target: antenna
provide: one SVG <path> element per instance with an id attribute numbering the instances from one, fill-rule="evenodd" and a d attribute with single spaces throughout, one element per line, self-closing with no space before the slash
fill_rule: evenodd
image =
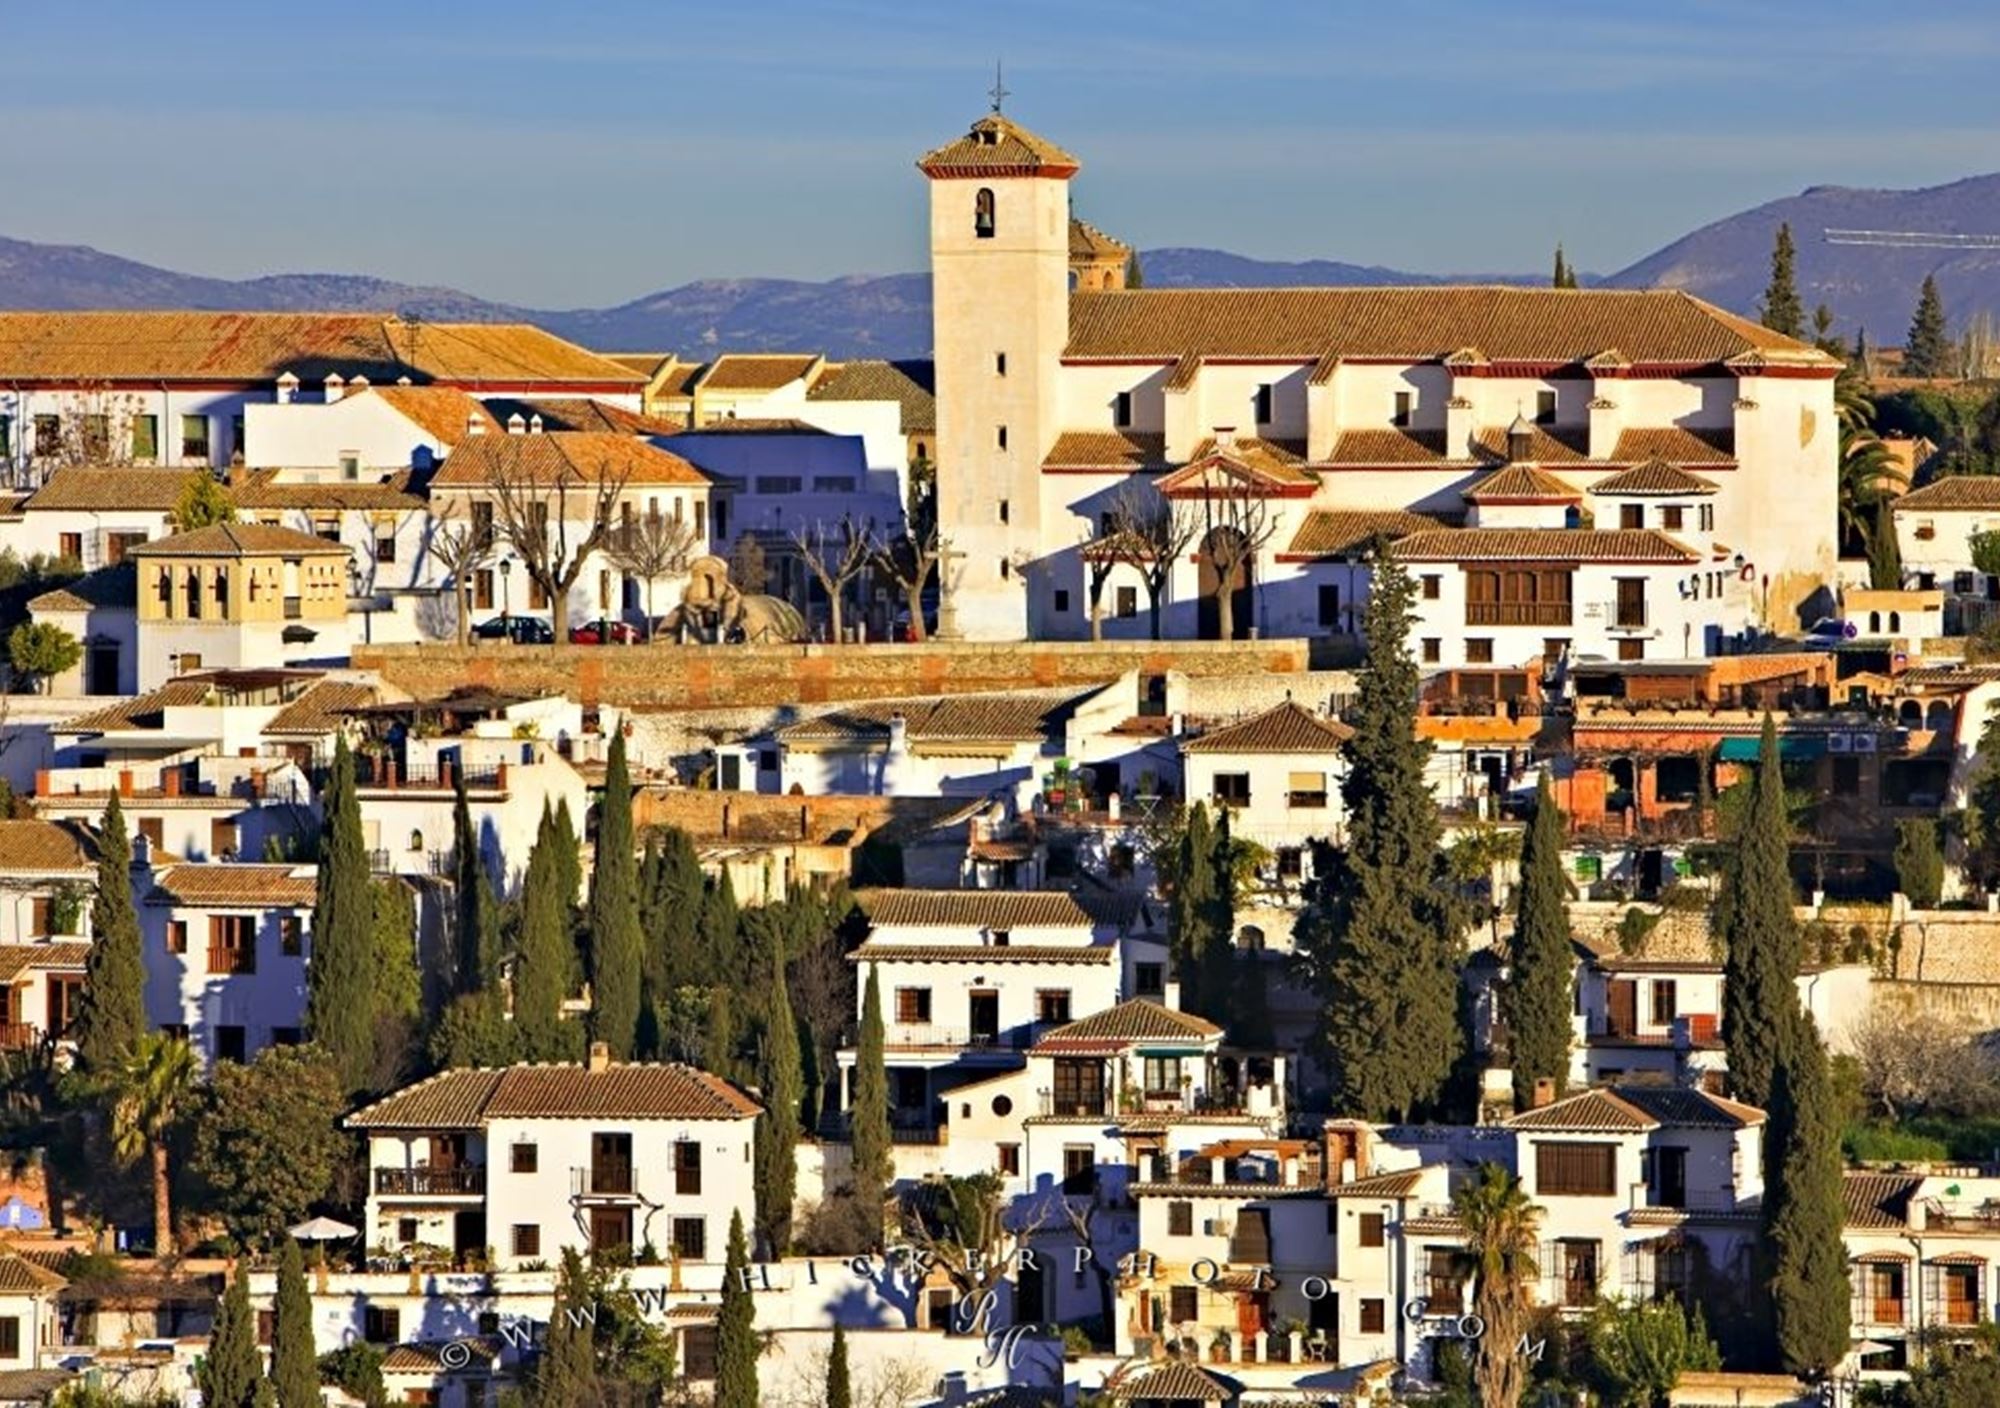
<path id="1" fill-rule="evenodd" d="M 997 115 L 1001 112 L 1005 97 L 1010 96 L 1010 91 L 1004 87 L 1002 62 L 996 58 L 996 74 L 995 83 L 989 94 L 991 101 L 991 111 Z"/>

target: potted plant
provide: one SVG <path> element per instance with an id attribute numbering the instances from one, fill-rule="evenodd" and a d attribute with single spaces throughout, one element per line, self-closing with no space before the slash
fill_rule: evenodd
<path id="1" fill-rule="evenodd" d="M 1232 1341 L 1228 1330 L 1218 1329 L 1212 1335 L 1210 1343 L 1211 1363 L 1231 1363 L 1231 1353 Z"/>

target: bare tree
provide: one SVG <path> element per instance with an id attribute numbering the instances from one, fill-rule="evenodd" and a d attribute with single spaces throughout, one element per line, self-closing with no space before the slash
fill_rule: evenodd
<path id="1" fill-rule="evenodd" d="M 136 395 L 112 391 L 108 385 L 89 382 L 70 397 L 59 414 L 52 456 L 44 453 L 44 441 L 39 427 L 35 427 L 34 453 L 52 469 L 77 466 L 106 467 L 128 466 L 138 460 L 165 461 L 159 437 L 164 433 L 157 416 L 141 414 L 142 403 Z M 150 420 L 152 442 L 150 448 L 138 443 L 143 424 Z"/>
<path id="2" fill-rule="evenodd" d="M 527 576 L 548 600 L 554 636 L 558 642 L 567 640 L 569 595 L 593 554 L 605 546 L 614 529 L 615 513 L 630 473 L 602 460 L 584 470 L 558 451 L 534 450 L 532 460 L 523 453 L 523 445 L 550 437 L 511 437 L 494 455 L 486 487 L 492 498 L 496 531 L 520 559 Z"/>
<path id="3" fill-rule="evenodd" d="M 1114 496 L 1109 534 L 1103 539 L 1113 561 L 1132 566 L 1140 575 L 1148 593 L 1151 639 L 1162 639 L 1162 605 L 1174 564 L 1185 554 L 1199 527 L 1183 505 L 1129 483 Z"/>
<path id="4" fill-rule="evenodd" d="M 1050 1216 L 1047 1197 L 1031 1205 L 1015 1202 L 1005 1194 L 999 1175 L 988 1172 L 963 1177 L 947 1176 L 919 1185 L 898 1203 L 903 1240 L 925 1264 L 942 1272 L 957 1293 L 953 1328 L 965 1332 L 987 1330 L 987 1298 L 1015 1268 L 1020 1252 Z"/>
<path id="5" fill-rule="evenodd" d="M 1994 1057 L 1980 1045 L 1970 1025 L 1939 1018 L 1919 1020 L 1912 1014 L 1878 1005 L 1849 1028 L 1849 1038 L 1860 1069 L 1863 1087 L 1882 1115 L 1891 1120 L 1926 1111 L 1963 1115 L 1989 1107 L 1997 1092 Z"/>
<path id="6" fill-rule="evenodd" d="M 926 637 L 922 598 L 923 592 L 935 569 L 945 544 L 933 522 L 927 529 L 908 524 L 896 534 L 871 536 L 869 559 L 881 573 L 895 582 L 903 595 L 911 623 L 911 639 L 922 642 Z"/>
<path id="7" fill-rule="evenodd" d="M 870 559 L 872 536 L 869 530 L 855 523 L 851 516 L 843 516 L 837 530 L 830 533 L 824 521 L 793 531 L 791 540 L 801 558 L 820 583 L 829 600 L 831 637 L 836 643 L 843 639 L 844 601 L 848 585 L 863 569 Z"/>
<path id="8" fill-rule="evenodd" d="M 456 642 L 462 648 L 469 642 L 469 578 L 491 558 L 493 547 L 492 535 L 473 524 L 458 519 L 455 505 L 450 499 L 433 504 L 432 523 L 427 549 L 452 583 Z"/>
<path id="9" fill-rule="evenodd" d="M 653 590 L 657 579 L 685 568 L 698 539 L 692 522 L 678 514 L 668 517 L 654 511 L 634 521 L 620 524 L 609 540 L 609 556 L 621 571 L 644 582 L 649 638 L 655 618 Z"/>
<path id="10" fill-rule="evenodd" d="M 1217 466 L 1220 482 L 1205 490 L 1200 500 L 1201 542 L 1199 552 L 1208 559 L 1213 574 L 1219 638 L 1225 642 L 1234 638 L 1234 591 L 1240 574 L 1248 587 L 1248 574 L 1257 556 L 1276 534 L 1277 524 L 1267 497 L 1260 493 L 1247 475 L 1238 473 L 1226 463 Z"/>

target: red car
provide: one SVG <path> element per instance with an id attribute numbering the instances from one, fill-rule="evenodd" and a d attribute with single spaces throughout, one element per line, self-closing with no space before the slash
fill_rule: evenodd
<path id="1" fill-rule="evenodd" d="M 643 638 L 638 628 L 625 622 L 600 619 L 580 624 L 569 631 L 571 643 L 581 645 L 630 644 L 638 642 Z"/>

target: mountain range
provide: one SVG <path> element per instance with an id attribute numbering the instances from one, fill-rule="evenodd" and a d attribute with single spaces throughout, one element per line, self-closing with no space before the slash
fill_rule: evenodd
<path id="1" fill-rule="evenodd" d="M 835 358 L 923 356 L 930 344 L 929 277 L 922 273 L 840 277 L 822 282 L 760 278 L 693 281 L 607 308 L 550 310 L 485 300 L 449 287 L 411 285 L 364 275 L 299 273 L 230 280 L 174 272 L 89 248 L 0 239 L 0 308 L 203 308 L 223 310 L 394 310 L 432 320 L 527 321 L 598 350 L 658 350 L 697 360 L 715 350 L 820 350 Z M 1585 281 L 1620 287 L 1676 287 L 1752 317 L 1768 278 L 1773 235 L 1780 222 L 1790 222 L 1798 248 L 1798 286 L 1806 307 L 1827 303 L 1845 334 L 1865 327 L 1875 345 L 1901 342 L 1925 275 L 1935 273 L 1955 326 L 1976 310 L 2000 310 L 2000 237 L 1991 250 L 1828 243 L 1827 229 L 2000 235 L 2000 173 L 1923 189 L 1883 191 L 1820 185 L 1698 228 L 1615 274 Z M 1140 253 L 1145 283 L 1151 287 L 1431 284 L 1457 282 L 1541 283 L 1546 274 L 1427 275 L 1329 260 L 1274 262 L 1214 249 L 1164 248 Z"/>

